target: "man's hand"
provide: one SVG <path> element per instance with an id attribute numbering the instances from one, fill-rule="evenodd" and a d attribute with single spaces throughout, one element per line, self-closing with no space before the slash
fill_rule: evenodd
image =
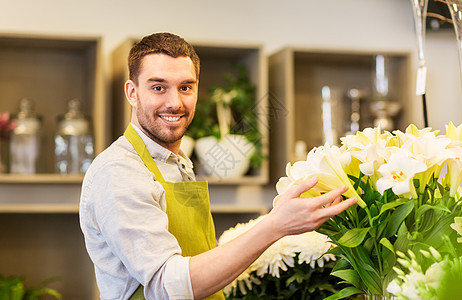
<path id="1" fill-rule="evenodd" d="M 301 194 L 315 186 L 318 181 L 316 177 L 312 177 L 290 188 L 280 197 L 272 211 L 267 216 L 272 219 L 274 232 L 279 233 L 282 237 L 288 235 L 298 234 L 315 230 L 330 218 L 340 213 L 357 202 L 357 198 L 352 198 L 342 201 L 342 194 L 348 190 L 348 187 L 343 186 L 317 197 L 309 198 L 300 198 Z"/>
<path id="2" fill-rule="evenodd" d="M 195 298 L 203 298 L 212 294 L 226 286 L 240 274 L 272 244 L 279 239 L 287 235 L 297 234 L 315 230 L 324 222 L 333 216 L 345 210 L 356 202 L 355 197 L 341 202 L 341 196 L 348 188 L 343 186 L 321 196 L 310 198 L 299 198 L 302 193 L 312 188 L 317 182 L 316 177 L 305 181 L 300 184 L 289 189 L 280 197 L 272 211 L 256 225 L 236 238 L 218 247 L 190 258 L 190 274 L 193 291 Z"/>

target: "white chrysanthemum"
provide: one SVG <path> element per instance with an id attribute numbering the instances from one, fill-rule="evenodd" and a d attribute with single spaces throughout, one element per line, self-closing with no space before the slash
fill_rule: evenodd
<path id="1" fill-rule="evenodd" d="M 313 268 L 317 265 L 322 268 L 326 262 L 336 259 L 334 255 L 325 253 L 333 246 L 325 235 L 315 232 L 309 232 L 304 234 L 287 236 L 279 240 L 272 245 L 252 264 L 237 278 L 224 289 L 225 293 L 229 294 L 238 287 L 244 295 L 246 288 L 251 289 L 252 284 L 260 284 L 258 277 L 262 277 L 268 274 L 278 278 L 280 277 L 280 272 L 285 271 L 295 266 L 295 258 L 298 253 L 298 264 L 307 263 Z M 237 224 L 234 228 L 230 228 L 222 234 L 217 243 L 221 245 L 235 238 L 249 229 L 262 220 L 266 216 L 262 216 L 243 224 Z M 254 271 L 257 277 L 252 276 Z"/>

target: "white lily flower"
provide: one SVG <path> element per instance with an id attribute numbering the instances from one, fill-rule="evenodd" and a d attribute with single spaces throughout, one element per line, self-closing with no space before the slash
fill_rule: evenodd
<path id="1" fill-rule="evenodd" d="M 343 144 L 348 150 L 355 149 L 359 150 L 364 149 L 364 147 L 369 145 L 378 143 L 382 141 L 386 142 L 391 137 L 391 133 L 381 133 L 380 126 L 375 128 L 367 128 L 362 131 L 358 131 L 355 135 L 349 135 L 345 137 L 340 138 Z"/>
<path id="2" fill-rule="evenodd" d="M 454 229 L 460 235 L 462 235 L 462 217 L 455 217 L 454 221 L 455 222 L 450 225 L 452 229 Z M 462 237 L 460 237 L 456 240 L 460 243 L 462 243 Z"/>
<path id="3" fill-rule="evenodd" d="M 406 149 L 410 151 L 418 160 L 424 161 L 429 168 L 435 165 L 441 165 L 446 159 L 455 157 L 454 156 L 453 152 L 447 149 L 448 145 L 452 142 L 450 139 L 442 137 L 436 137 L 433 133 L 429 132 L 422 135 L 413 139 L 409 139 L 403 144 L 402 149 Z"/>
<path id="4" fill-rule="evenodd" d="M 450 196 L 454 197 L 455 196 L 462 181 L 462 156 L 458 156 L 453 159 L 449 159 L 447 162 L 448 173 L 445 175 L 450 179 L 446 181 L 450 182 L 449 183 L 450 189 Z"/>
<path id="5" fill-rule="evenodd" d="M 439 131 L 432 131 L 432 128 L 428 127 L 422 129 L 418 129 L 414 124 L 410 124 L 406 129 L 404 133 L 399 130 L 397 130 L 393 131 L 393 134 L 401 139 L 402 143 L 404 143 L 415 138 L 423 135 L 430 132 L 434 134 L 435 136 L 438 135 Z"/>
<path id="6" fill-rule="evenodd" d="M 360 151 L 351 151 L 351 155 L 359 160 L 361 163 L 359 166 L 361 172 L 365 175 L 372 176 L 376 173 L 379 166 L 384 163 L 387 158 L 388 160 L 390 149 L 385 147 L 386 141 L 381 141 L 376 144 L 370 144 L 366 146 Z"/>
<path id="7" fill-rule="evenodd" d="M 415 159 L 408 155 L 403 151 L 398 151 L 391 155 L 389 161 L 379 167 L 378 171 L 383 177 L 377 180 L 376 184 L 377 186 L 377 190 L 383 195 L 384 191 L 391 188 L 396 195 L 401 195 L 407 193 L 411 193 L 412 197 L 416 197 L 416 193 L 413 184 L 412 180 L 416 174 L 427 170 L 427 166 L 422 162 Z"/>
<path id="8" fill-rule="evenodd" d="M 327 144 L 322 147 L 314 148 L 308 153 L 307 160 L 310 166 L 310 172 L 313 175 L 318 177 L 318 184 L 312 189 L 321 193 L 330 191 L 340 186 L 346 185 L 349 189 L 344 193 L 347 198 L 356 197 L 358 200 L 357 204 L 364 208 L 366 205 L 354 188 L 343 167 L 342 168 L 342 163 L 339 157 L 335 155 L 335 151 Z"/>
<path id="9" fill-rule="evenodd" d="M 445 162 L 449 159 L 454 158 L 454 152 L 447 148 L 451 141 L 449 138 L 435 136 L 434 132 L 426 132 L 414 138 L 410 138 L 402 145 L 401 149 L 410 151 L 413 157 L 425 163 L 428 171 L 417 175 L 416 177 L 420 182 L 419 192 L 423 192 L 426 185 L 433 176 L 438 177 Z"/>
<path id="10" fill-rule="evenodd" d="M 445 126 L 446 128 L 446 137 L 454 141 L 462 141 L 462 124 L 460 124 L 457 128 L 451 121 L 449 124 Z"/>

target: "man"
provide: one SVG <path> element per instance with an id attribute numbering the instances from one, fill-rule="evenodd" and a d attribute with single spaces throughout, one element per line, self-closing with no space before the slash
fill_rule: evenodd
<path id="1" fill-rule="evenodd" d="M 278 200 L 277 204 L 264 220 L 243 235 L 224 245 L 214 248 L 215 238 L 214 229 L 209 207 L 207 185 L 203 182 L 196 182 L 190 161 L 180 150 L 181 139 L 194 115 L 198 93 L 199 59 L 193 48 L 180 37 L 165 32 L 148 36 L 134 46 L 129 55 L 130 78 L 125 84 L 126 97 L 132 107 L 131 123 L 124 134 L 96 158 L 87 172 L 83 183 L 80 208 L 80 221 L 88 252 L 95 266 L 96 278 L 102 299 L 199 299 L 203 298 L 224 299 L 220 290 L 248 267 L 259 255 L 273 243 L 284 236 L 314 230 L 327 220 L 355 203 L 355 199 L 339 201 L 347 188 L 341 187 L 320 197 L 309 199 L 299 198 L 300 194 L 314 186 L 317 179 L 312 178 L 289 190 Z"/>

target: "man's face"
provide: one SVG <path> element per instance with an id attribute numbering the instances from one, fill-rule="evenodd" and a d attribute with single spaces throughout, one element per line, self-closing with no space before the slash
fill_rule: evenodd
<path id="1" fill-rule="evenodd" d="M 136 120 L 144 132 L 155 141 L 166 148 L 176 153 L 177 152 L 183 135 L 193 118 L 197 100 L 198 84 L 193 63 L 189 57 L 180 57 L 174 58 L 164 54 L 150 54 L 143 58 L 138 79 L 138 85 L 132 84 L 133 88 L 126 88 L 126 91 L 132 99 L 130 102 L 133 108 L 133 112 L 136 116 Z"/>

